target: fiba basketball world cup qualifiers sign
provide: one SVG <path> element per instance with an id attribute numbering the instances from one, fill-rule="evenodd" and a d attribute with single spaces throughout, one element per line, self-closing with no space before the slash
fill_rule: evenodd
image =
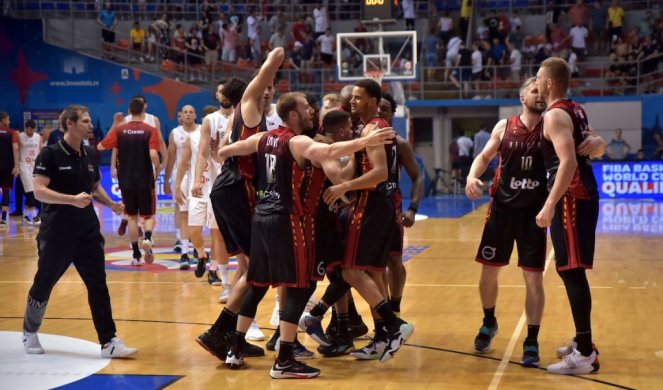
<path id="1" fill-rule="evenodd" d="M 663 199 L 663 161 L 634 161 L 632 162 L 593 162 L 592 164 L 601 198 L 650 198 Z"/>

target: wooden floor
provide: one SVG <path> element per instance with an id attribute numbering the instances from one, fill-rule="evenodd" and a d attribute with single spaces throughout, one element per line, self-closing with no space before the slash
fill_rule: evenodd
<path id="1" fill-rule="evenodd" d="M 481 233 L 486 204 L 463 217 L 455 219 L 433 218 L 420 221 L 406 233 L 406 245 L 416 253 L 406 264 L 408 276 L 402 307 L 402 317 L 415 324 L 415 333 L 394 359 L 386 364 L 357 361 L 349 357 L 325 359 L 318 356 L 309 363 L 323 370 L 320 377 L 305 383 L 313 388 L 356 389 L 442 389 L 555 389 L 559 388 L 590 389 L 626 388 L 663 389 L 663 291 L 662 204 L 656 204 L 645 212 L 652 233 L 600 233 L 597 238 L 596 267 L 589 275 L 593 298 L 593 332 L 600 354 L 601 370 L 599 374 L 583 377 L 550 376 L 544 369 L 525 369 L 519 365 L 526 328 L 524 316 L 524 285 L 520 270 L 513 265 L 505 268 L 500 277 L 501 286 L 496 313 L 500 328 L 490 351 L 483 355 L 473 354 L 473 340 L 481 323 L 482 314 L 477 285 L 480 268 L 473 260 Z M 268 373 L 274 354 L 268 351 L 267 357 L 249 359 L 246 369 L 231 371 L 194 342 L 194 338 L 209 327 L 223 307 L 216 300 L 220 289 L 194 277 L 193 272 L 143 270 L 136 272 L 109 263 L 108 279 L 118 334 L 130 345 L 141 349 L 135 360 L 114 360 L 99 374 L 181 375 L 169 388 L 175 389 L 238 388 L 288 388 L 293 382 L 271 380 Z M 36 269 L 35 231 L 13 226 L 9 231 L 0 233 L 0 331 L 20 331 L 27 293 Z M 96 342 L 84 286 L 72 267 L 53 291 L 41 332 L 80 338 Z M 574 329 L 566 296 L 549 252 L 545 276 L 546 306 L 539 340 L 543 367 L 555 361 L 554 350 L 573 335 Z M 127 249 L 126 243 L 113 233 L 118 221 L 104 214 L 103 225 L 109 252 Z M 275 296 L 269 292 L 258 311 L 258 321 L 268 338 L 272 331 L 269 322 Z M 173 243 L 172 224 L 172 218 L 162 214 L 156 236 L 157 245 L 165 247 Z M 315 342 L 300 334 L 300 338 L 308 347 L 315 348 Z M 365 319 L 370 320 L 367 305 L 358 302 Z M 612 230 L 609 220 L 602 225 L 605 231 Z M 317 293 L 319 297 L 326 284 L 321 284 Z"/>

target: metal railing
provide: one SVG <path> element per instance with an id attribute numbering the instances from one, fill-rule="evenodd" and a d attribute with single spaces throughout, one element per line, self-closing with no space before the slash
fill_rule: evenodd
<path id="1" fill-rule="evenodd" d="M 154 19 L 159 18 L 163 13 L 167 13 L 177 20 L 201 20 L 208 5 L 206 1 L 200 0 L 149 0 L 141 4 L 137 1 L 128 0 L 122 1 L 109 1 L 118 18 L 123 20 Z M 5 0 L 13 10 L 16 16 L 29 18 L 46 16 L 53 17 L 92 17 L 96 18 L 104 2 L 91 0 Z M 304 4 L 299 2 L 284 0 L 257 0 L 243 2 L 229 1 L 219 2 L 211 1 L 210 11 L 214 19 L 218 19 L 218 14 L 222 12 L 228 15 L 233 9 L 241 19 L 245 20 L 251 9 L 256 9 L 259 15 L 267 20 L 279 10 L 283 11 L 286 20 L 291 22 L 301 15 L 312 18 L 312 10 L 316 3 Z M 338 0 L 330 0 L 328 7 L 328 14 L 331 20 L 361 20 L 360 2 L 351 0 L 346 2 Z M 428 0 L 415 0 L 415 8 L 419 17 L 424 17 L 428 15 L 430 5 Z"/>

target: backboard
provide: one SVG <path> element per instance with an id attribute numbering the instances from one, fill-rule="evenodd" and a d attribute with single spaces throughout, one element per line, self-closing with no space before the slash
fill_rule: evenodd
<path id="1" fill-rule="evenodd" d="M 340 81 L 352 81 L 366 78 L 367 73 L 378 71 L 383 72 L 382 80 L 387 81 L 416 79 L 417 65 L 417 38 L 416 31 L 375 31 L 377 32 L 343 33 L 337 33 L 337 76 Z"/>

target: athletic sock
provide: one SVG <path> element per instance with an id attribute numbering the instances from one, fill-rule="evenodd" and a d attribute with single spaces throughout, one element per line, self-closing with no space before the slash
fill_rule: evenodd
<path id="1" fill-rule="evenodd" d="M 213 331 L 218 331 L 231 330 L 236 328 L 237 320 L 237 314 L 224 307 L 224 308 L 215 322 L 210 329 Z"/>
<path id="2" fill-rule="evenodd" d="M 144 234 L 144 238 L 147 240 L 151 240 L 152 238 L 152 231 L 146 230 L 145 230 Z"/>
<path id="3" fill-rule="evenodd" d="M 584 356 L 589 356 L 593 352 L 592 339 L 591 331 L 587 331 L 585 332 L 580 332 L 576 333 L 575 339 L 577 344 L 577 350 Z"/>
<path id="4" fill-rule="evenodd" d="M 176 229 L 175 233 L 176 237 L 177 240 L 181 240 L 181 231 L 180 229 Z"/>
<path id="5" fill-rule="evenodd" d="M 337 328 L 339 335 L 343 336 L 347 336 L 349 333 L 349 315 L 346 313 L 340 313 L 338 314 L 337 315 Z"/>
<path id="6" fill-rule="evenodd" d="M 384 325 L 388 327 L 391 332 L 403 322 L 397 318 L 389 306 L 385 299 L 375 306 L 375 311 L 379 314 L 381 318 L 384 323 Z"/>
<path id="7" fill-rule="evenodd" d="M 379 319 L 380 320 L 374 320 L 375 334 L 375 340 L 378 340 L 383 341 L 387 339 L 387 331 L 383 320 Z"/>
<path id="8" fill-rule="evenodd" d="M 184 239 L 186 240 L 181 240 L 181 253 L 184 254 L 188 254 L 189 248 L 189 240 L 188 240 Z"/>
<path id="9" fill-rule="evenodd" d="M 322 301 L 320 301 L 312 308 L 309 314 L 314 317 L 321 319 L 324 315 L 328 309 L 328 306 L 324 305 Z"/>
<path id="10" fill-rule="evenodd" d="M 348 313 L 350 318 L 356 318 L 360 317 L 359 313 L 357 311 L 353 298 L 350 296 L 348 300 Z"/>
<path id="11" fill-rule="evenodd" d="M 484 313 L 483 323 L 485 326 L 492 327 L 494 326 L 496 322 L 495 313 L 495 307 L 491 307 L 493 308 L 485 308 L 483 309 Z"/>
<path id="12" fill-rule="evenodd" d="M 537 342 L 537 340 L 540 328 L 540 325 L 528 325 L 528 331 L 526 339 L 526 341 L 533 342 Z"/>
<path id="13" fill-rule="evenodd" d="M 401 298 L 397 298 L 391 297 L 389 302 L 391 307 L 391 310 L 394 312 L 401 312 L 400 305 L 402 297 Z"/>
<path id="14" fill-rule="evenodd" d="M 139 248 L 138 243 L 136 240 L 135 242 L 131 242 L 131 246 L 133 251 L 134 258 L 140 257 L 140 252 Z"/>
<path id="15" fill-rule="evenodd" d="M 229 265 L 227 264 L 218 264 L 218 269 L 222 283 L 223 284 L 230 284 L 229 273 Z"/>
<path id="16" fill-rule="evenodd" d="M 294 342 L 286 342 L 280 339 L 280 343 L 278 356 L 278 360 L 282 362 L 286 362 L 286 361 L 290 360 L 294 346 Z"/>

